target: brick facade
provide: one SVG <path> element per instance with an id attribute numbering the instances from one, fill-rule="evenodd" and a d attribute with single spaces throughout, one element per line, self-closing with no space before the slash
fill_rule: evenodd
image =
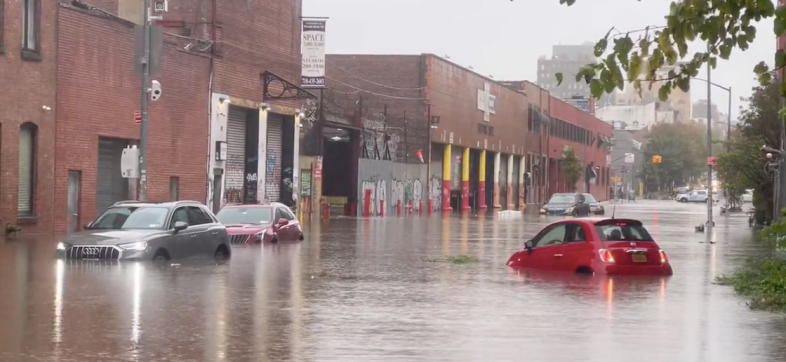
<path id="1" fill-rule="evenodd" d="M 0 184 L 0 226 L 4 229 L 7 224 L 22 226 L 23 230 L 20 236 L 50 235 L 52 231 L 52 213 L 54 154 L 55 125 L 56 53 L 55 28 L 58 5 L 57 1 L 43 1 L 39 2 L 39 25 L 38 54 L 23 53 L 21 40 L 23 38 L 21 1 L 5 1 L 0 6 L 0 84 L 4 85 L 0 90 L 3 101 L 0 111 Z M 27 122 L 37 126 L 34 157 L 33 217 L 17 217 L 20 125 Z M 4 236 L 4 232 L 0 232 L 0 241 Z"/>
<path id="2" fill-rule="evenodd" d="M 54 212 L 56 216 L 54 226 L 55 233 L 65 233 L 67 225 L 67 179 L 69 171 L 81 171 L 80 222 L 84 223 L 95 218 L 103 210 L 96 210 L 96 178 L 99 136 L 138 141 L 141 128 L 133 122 L 133 114 L 140 109 L 140 77 L 134 73 L 134 41 L 133 24 L 117 19 L 110 19 L 63 6 L 59 18 L 59 45 L 57 135 Z M 163 49 L 160 75 L 155 77 L 162 85 L 164 92 L 161 100 L 149 103 L 148 198 L 152 200 L 167 200 L 169 196 L 169 177 L 179 176 L 179 198 L 184 199 L 205 200 L 205 166 L 207 153 L 209 82 L 209 59 L 196 54 L 190 54 L 167 41 Z"/>

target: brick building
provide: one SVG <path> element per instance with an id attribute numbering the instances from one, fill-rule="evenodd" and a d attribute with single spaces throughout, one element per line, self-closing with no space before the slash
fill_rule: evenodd
<path id="1" fill-rule="evenodd" d="M 28 29 L 15 14 L 22 14 L 28 0 L 14 3 L 0 2 L 0 14 L 6 15 L 0 25 L 0 80 L 16 87 L 12 90 L 4 88 L 3 96 L 11 106 L 0 109 L 2 132 L 0 221 L 23 225 L 24 235 L 61 234 L 75 230 L 113 202 L 136 197 L 137 184 L 121 177 L 119 163 L 122 149 L 138 143 L 139 127 L 133 121 L 141 103 L 141 79 L 135 69 L 135 28 L 142 20 L 142 1 L 130 0 L 60 1 L 31 1 L 41 5 L 37 21 Z M 151 103 L 149 116 L 148 197 L 152 200 L 191 199 L 206 201 L 216 209 L 224 202 L 263 200 L 293 202 L 297 198 L 299 115 L 305 99 L 292 84 L 297 82 L 300 69 L 300 0 L 284 4 L 271 0 L 233 2 L 185 0 L 170 3 L 169 11 L 155 25 L 159 28 L 160 68 L 151 78 L 160 81 L 164 92 L 160 100 Z M 9 39 L 22 39 L 25 31 L 36 31 L 21 43 Z"/>
<path id="2" fill-rule="evenodd" d="M 23 233 L 34 235 L 41 234 L 51 234 L 53 215 L 51 205 L 54 183 L 55 106 L 56 34 L 55 26 L 58 7 L 57 1 L 23 1 L 0 1 L 0 81 L 3 104 L 0 110 L 0 226 L 15 225 L 23 227 Z M 35 19 L 29 23 L 22 19 Z M 0 240 L 6 235 L 0 232 Z"/>

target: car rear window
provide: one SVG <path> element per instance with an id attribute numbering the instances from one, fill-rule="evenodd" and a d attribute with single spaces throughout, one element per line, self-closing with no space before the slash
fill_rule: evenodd
<path id="1" fill-rule="evenodd" d="M 596 229 L 602 241 L 653 241 L 653 238 L 643 226 L 639 224 L 632 224 L 622 222 L 618 223 L 595 225 Z"/>

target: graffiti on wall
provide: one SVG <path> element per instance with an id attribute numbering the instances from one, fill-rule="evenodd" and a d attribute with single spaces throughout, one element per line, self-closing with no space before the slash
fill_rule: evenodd
<path id="1" fill-rule="evenodd" d="M 386 192 L 387 188 L 384 180 L 382 180 L 378 177 L 372 177 L 371 179 L 365 180 L 361 183 L 361 193 L 363 195 L 363 207 L 368 207 L 370 208 L 368 212 L 371 216 L 377 216 L 382 215 L 383 208 L 386 206 L 384 202 L 386 199 Z"/>
<path id="2" fill-rule="evenodd" d="M 417 212 L 420 207 L 426 207 L 423 198 L 423 184 L 421 180 L 417 178 L 403 179 L 393 179 L 389 182 L 378 176 L 373 176 L 361 182 L 360 192 L 362 196 L 361 213 L 367 212 L 371 216 L 395 215 L 398 206 L 400 205 L 403 213 L 411 204 L 413 212 Z M 390 193 L 388 196 L 388 189 L 390 189 Z M 366 211 L 364 208 L 370 208 Z"/>
<path id="3" fill-rule="evenodd" d="M 312 129 L 316 122 L 318 118 L 318 107 L 319 103 L 318 100 L 308 99 L 301 105 L 301 110 L 305 116 L 300 118 L 300 131 L 299 136 L 301 139 L 305 136 L 308 131 Z"/>
<path id="4" fill-rule="evenodd" d="M 436 211 L 441 210 L 442 204 L 442 178 L 436 175 L 432 175 L 430 184 L 429 197 L 432 203 L 432 210 Z"/>
<path id="5" fill-rule="evenodd" d="M 387 126 L 385 115 L 380 113 L 371 118 L 364 118 L 362 123 L 364 130 L 362 137 L 363 153 L 364 158 L 384 160 L 396 161 L 398 149 L 401 142 L 401 138 L 397 132 L 392 132 L 397 130 Z"/>
<path id="6" fill-rule="evenodd" d="M 224 203 L 240 203 L 243 199 L 243 187 L 245 183 L 245 163 L 246 161 L 242 155 L 236 155 L 230 154 L 227 158 L 225 169 L 225 182 Z"/>

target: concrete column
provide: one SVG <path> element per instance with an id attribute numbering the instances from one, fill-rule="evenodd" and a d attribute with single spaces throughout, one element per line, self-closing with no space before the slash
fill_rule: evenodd
<path id="1" fill-rule="evenodd" d="M 500 209 L 501 207 L 499 199 L 499 192 L 500 166 L 501 156 L 498 151 L 494 156 L 494 174 L 495 176 L 493 188 L 493 208 Z"/>
<path id="2" fill-rule="evenodd" d="M 471 210 L 469 203 L 469 187 L 470 165 L 470 148 L 466 147 L 463 149 L 462 162 L 462 176 L 461 193 L 462 191 L 461 207 L 463 211 L 467 211 Z"/>
<path id="3" fill-rule="evenodd" d="M 300 116 L 297 112 L 294 116 L 293 157 L 292 195 L 299 214 L 302 212 L 302 206 L 300 202 L 300 192 L 299 188 L 300 176 L 300 172 L 299 161 L 300 157 L 299 152 L 300 121 Z M 302 221 L 302 217 L 298 217 L 299 221 Z M 259 183 L 258 188 L 259 190 L 259 185 L 265 185 Z"/>
<path id="4" fill-rule="evenodd" d="M 451 144 L 446 144 L 443 155 L 443 170 L 442 201 L 442 206 L 443 212 L 447 212 L 452 211 L 450 204 L 450 191 L 451 169 L 451 164 L 452 160 L 451 153 Z"/>
<path id="5" fill-rule="evenodd" d="M 527 156 L 526 154 L 520 157 L 519 164 L 519 173 L 518 177 L 519 181 L 519 210 L 525 211 L 526 207 L 526 198 L 525 194 L 526 186 L 525 182 L 527 181 L 525 176 L 527 171 L 526 166 L 526 160 Z"/>
<path id="6" fill-rule="evenodd" d="M 267 154 L 267 123 L 268 111 L 263 109 L 259 109 L 258 145 L 257 180 L 257 202 L 262 203 L 266 200 L 265 189 Z M 295 165 L 298 164 L 297 150 L 295 153 Z"/>
<path id="7" fill-rule="evenodd" d="M 485 200 L 486 195 L 486 150 L 482 150 L 480 154 L 479 171 L 479 180 L 478 195 L 479 199 L 478 206 L 480 210 L 487 210 L 486 199 Z"/>
<path id="8" fill-rule="evenodd" d="M 513 200 L 513 194 L 512 190 L 513 184 L 513 180 L 514 174 L 513 176 L 514 154 L 508 155 L 507 176 L 507 183 L 506 187 L 507 193 L 507 205 L 506 210 L 513 210 L 518 200 Z"/>

